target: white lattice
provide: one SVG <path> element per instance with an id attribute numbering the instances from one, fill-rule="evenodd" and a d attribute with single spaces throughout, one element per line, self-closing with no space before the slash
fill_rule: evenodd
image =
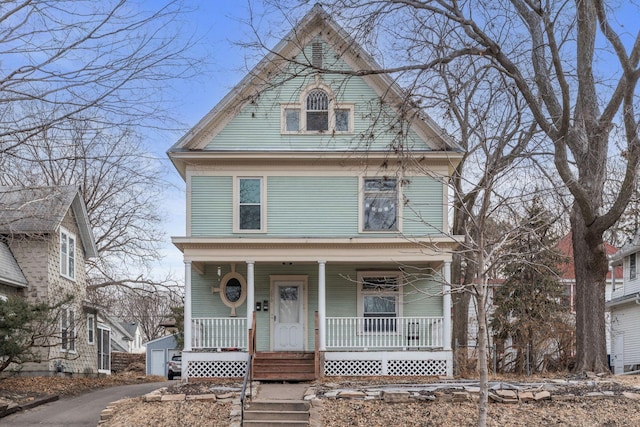
<path id="1" fill-rule="evenodd" d="M 382 374 L 382 362 L 379 360 L 336 360 L 334 361 L 325 361 L 324 365 L 325 375 L 328 376 L 377 376 Z"/>
<path id="2" fill-rule="evenodd" d="M 387 366 L 387 374 L 391 376 L 434 376 L 447 375 L 447 366 L 446 361 L 442 360 L 389 360 Z"/>
<path id="3" fill-rule="evenodd" d="M 189 378 L 234 378 L 243 377 L 246 371 L 247 365 L 246 361 L 194 361 L 188 363 L 187 376 Z"/>

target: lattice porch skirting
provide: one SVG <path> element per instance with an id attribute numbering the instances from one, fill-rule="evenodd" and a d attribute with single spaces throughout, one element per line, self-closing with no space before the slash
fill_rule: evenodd
<path id="1" fill-rule="evenodd" d="M 452 375 L 452 355 L 450 351 L 412 352 L 325 352 L 324 376 L 437 376 Z M 247 353 L 242 352 L 226 353 L 211 352 L 213 353 L 193 352 L 195 353 L 183 353 L 183 363 L 186 367 L 186 378 L 239 378 L 244 376 L 247 368 Z"/>
<path id="2" fill-rule="evenodd" d="M 325 353 L 324 376 L 439 376 L 452 375 L 452 357 L 451 352 L 439 351 L 441 352 L 342 352 L 338 353 L 330 352 Z"/>
<path id="3" fill-rule="evenodd" d="M 185 379 L 194 378 L 240 378 L 244 376 L 247 369 L 247 353 L 243 352 L 183 352 L 182 362 L 186 369 Z"/>

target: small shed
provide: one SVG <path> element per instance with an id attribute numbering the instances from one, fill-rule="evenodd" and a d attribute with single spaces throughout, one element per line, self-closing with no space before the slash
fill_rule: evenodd
<path id="1" fill-rule="evenodd" d="M 147 342 L 146 345 L 146 375 L 152 375 L 167 376 L 167 364 L 171 359 L 174 354 L 180 353 L 180 351 L 177 347 L 177 343 L 175 335 L 169 335 Z"/>

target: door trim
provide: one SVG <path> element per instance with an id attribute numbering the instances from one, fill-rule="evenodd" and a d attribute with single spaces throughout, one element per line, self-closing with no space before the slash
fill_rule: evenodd
<path id="1" fill-rule="evenodd" d="M 275 332 L 274 317 L 276 304 L 275 303 L 275 294 L 274 296 L 276 282 L 285 282 L 289 281 L 294 282 L 302 282 L 304 302 L 303 300 L 303 351 L 308 351 L 308 332 L 309 328 L 308 313 L 308 275 L 270 275 L 270 291 L 269 289 L 270 309 L 269 315 L 270 323 L 270 351 L 274 351 L 275 346 L 274 345 Z"/>

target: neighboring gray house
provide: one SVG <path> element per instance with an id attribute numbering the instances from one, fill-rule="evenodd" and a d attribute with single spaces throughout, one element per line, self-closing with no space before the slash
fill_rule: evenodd
<path id="1" fill-rule="evenodd" d="M 110 333 L 111 352 L 140 353 L 144 353 L 145 350 L 142 344 L 142 336 L 138 323 L 123 321 L 101 313 L 98 320 L 100 325 L 108 329 Z"/>
<path id="2" fill-rule="evenodd" d="M 134 322 L 124 321 L 120 323 L 122 326 L 132 338 L 132 341 L 130 342 L 129 353 L 144 353 L 145 351 L 144 340 L 142 331 L 139 322 Z"/>
<path id="3" fill-rule="evenodd" d="M 56 371 L 57 367 L 69 373 L 82 374 L 96 373 L 103 368 L 99 361 L 100 344 L 101 340 L 96 327 L 96 309 L 86 302 L 86 282 L 85 259 L 97 256 L 96 244 L 90 226 L 85 205 L 78 188 L 74 186 L 52 187 L 0 187 L 0 298 L 15 295 L 21 296 L 32 302 L 60 303 L 68 295 L 74 295 L 74 300 L 63 308 L 60 314 L 53 339 L 55 346 L 41 348 L 42 362 L 26 364 L 20 368 L 24 372 L 43 374 Z"/>

